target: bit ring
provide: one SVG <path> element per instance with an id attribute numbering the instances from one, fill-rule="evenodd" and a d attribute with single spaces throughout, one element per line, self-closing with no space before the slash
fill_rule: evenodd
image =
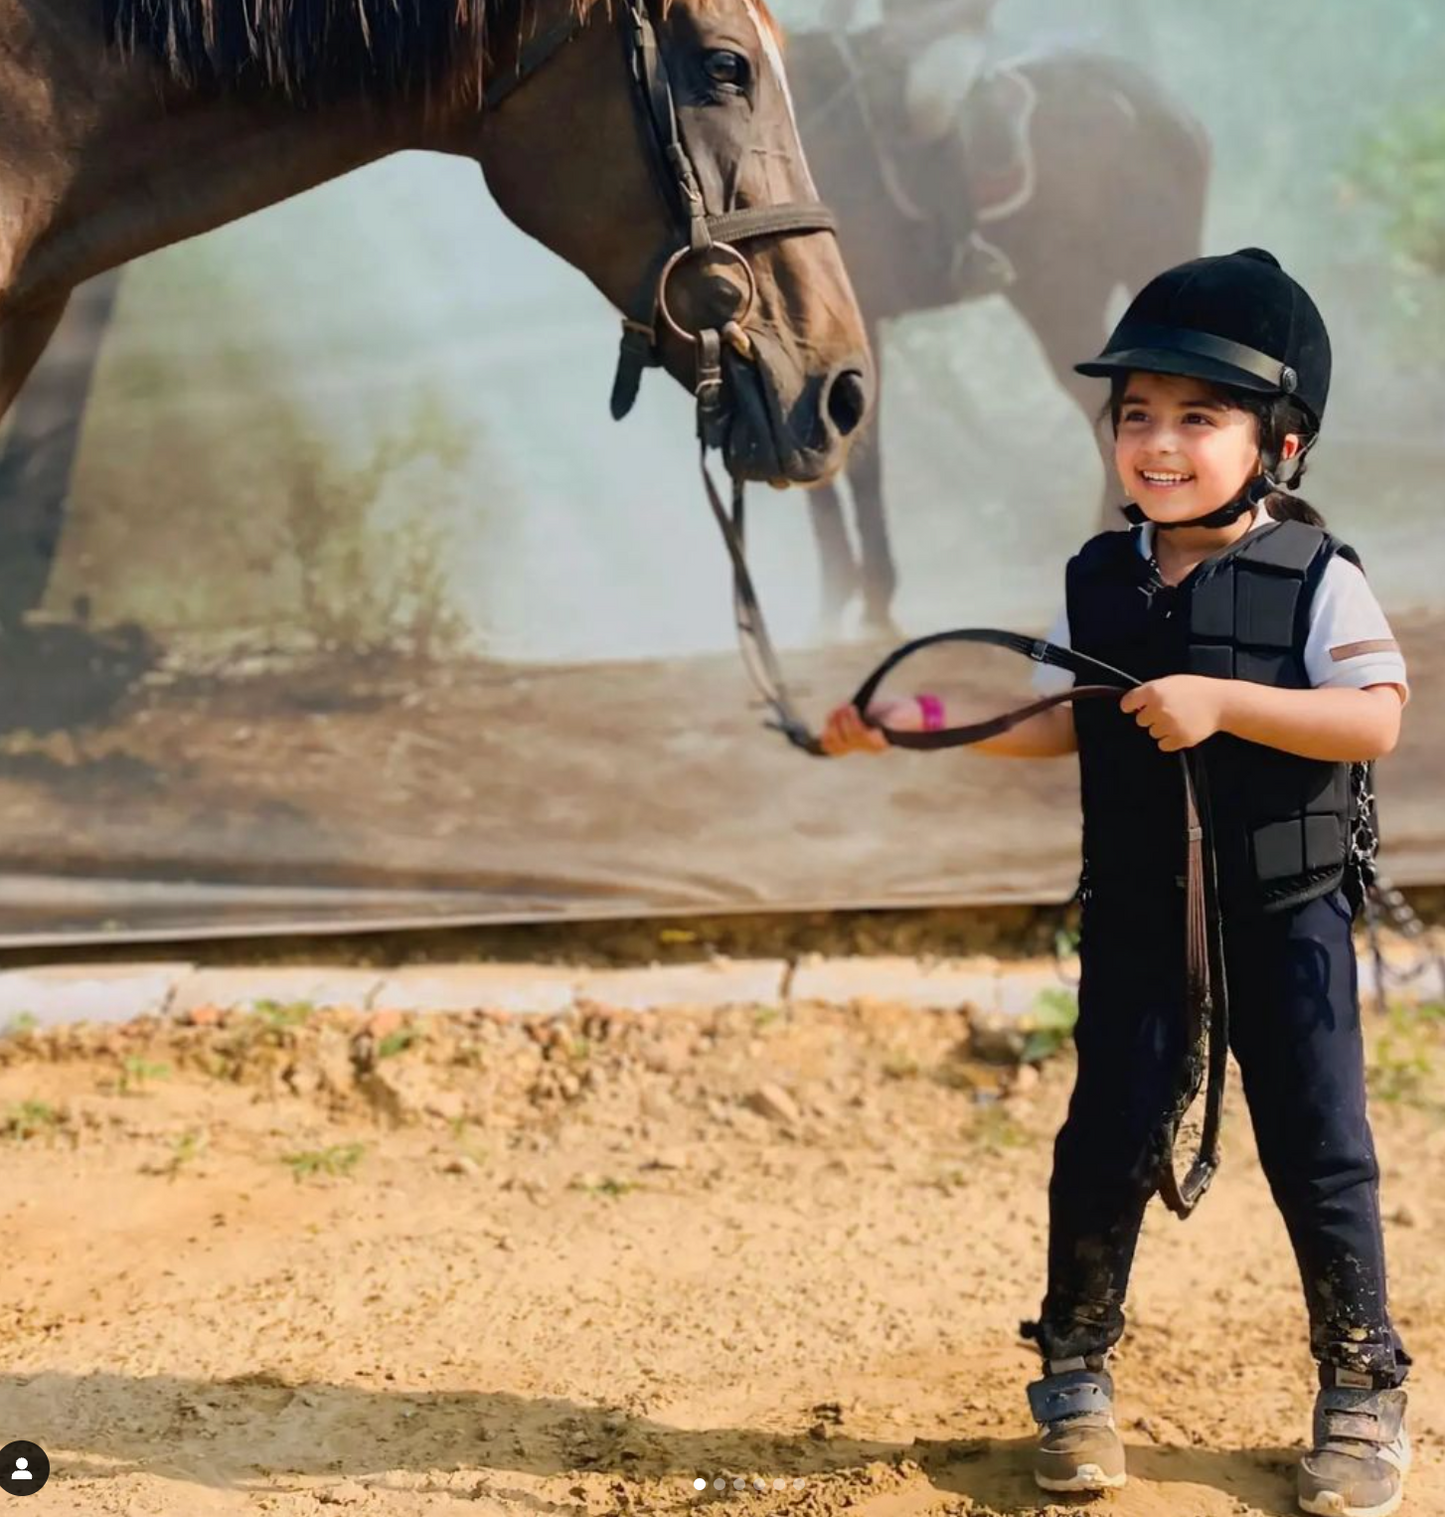
<path id="1" fill-rule="evenodd" d="M 746 293 L 743 308 L 730 319 L 740 328 L 750 314 L 756 301 L 757 289 L 755 276 L 745 256 L 733 245 L 723 242 L 714 242 L 704 249 L 681 248 L 670 256 L 660 275 L 657 296 L 657 307 L 667 327 L 682 340 L 695 345 L 698 335 L 683 328 L 674 317 L 667 302 L 667 291 L 669 280 L 678 266 L 690 257 L 708 253 L 718 253 L 734 259 L 742 267 L 747 279 Z"/>

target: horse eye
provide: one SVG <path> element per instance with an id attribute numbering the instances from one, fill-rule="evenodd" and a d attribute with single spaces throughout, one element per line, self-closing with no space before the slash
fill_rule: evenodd
<path id="1" fill-rule="evenodd" d="M 712 50 L 704 58 L 704 69 L 710 79 L 715 83 L 737 87 L 741 87 L 745 82 L 747 75 L 747 61 L 740 54 L 725 50 Z"/>

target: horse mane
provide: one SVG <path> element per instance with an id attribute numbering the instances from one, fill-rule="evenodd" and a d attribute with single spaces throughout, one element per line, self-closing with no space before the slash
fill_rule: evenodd
<path id="1" fill-rule="evenodd" d="M 174 82 L 187 89 L 252 90 L 276 93 L 303 105 L 359 96 L 378 101 L 444 94 L 480 99 L 487 58 L 488 22 L 494 22 L 499 0 L 101 0 L 106 39 L 125 53 L 148 53 L 164 67 Z M 782 32 L 763 0 L 753 0 L 761 17 L 781 46 Z M 616 0 L 571 0 L 580 21 L 598 4 L 610 6 Z"/>
<path id="2" fill-rule="evenodd" d="M 154 56 L 176 83 L 188 89 L 275 92 L 304 105 L 357 96 L 382 101 L 456 91 L 475 93 L 484 69 L 488 18 L 496 0 L 102 0 L 106 40 L 121 51 Z"/>

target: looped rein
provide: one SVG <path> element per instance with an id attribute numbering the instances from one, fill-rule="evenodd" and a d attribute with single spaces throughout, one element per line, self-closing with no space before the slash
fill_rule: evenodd
<path id="1" fill-rule="evenodd" d="M 1073 650 L 997 628 L 971 628 L 943 632 L 909 642 L 890 655 L 866 678 L 852 699 L 864 722 L 882 732 L 890 745 L 915 750 L 932 750 L 971 745 L 999 735 L 1058 705 L 1085 699 L 1116 699 L 1141 682 L 1126 672 Z M 1228 1006 L 1214 854 L 1206 844 L 1207 788 L 1204 765 L 1190 751 L 1180 751 L 1186 834 L 1186 938 L 1185 1053 L 1173 1104 L 1161 1129 L 1156 1181 L 1164 1203 L 1181 1218 L 1191 1214 L 1211 1182 L 1220 1162 L 1220 1133 L 1228 1051 Z M 1073 673 L 1082 682 L 982 722 L 925 732 L 896 732 L 868 719 L 867 710 L 883 681 L 898 664 L 922 649 L 944 643 L 973 643 L 1000 647 Z M 1180 1124 L 1206 1078 L 1205 1107 L 1199 1146 L 1182 1178 L 1176 1172 L 1173 1152 Z"/>

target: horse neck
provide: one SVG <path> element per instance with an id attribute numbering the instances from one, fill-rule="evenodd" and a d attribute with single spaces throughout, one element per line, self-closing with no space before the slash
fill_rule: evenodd
<path id="1" fill-rule="evenodd" d="M 423 145 L 427 128 L 420 111 L 382 114 L 360 107 L 340 107 L 322 112 L 297 111 L 282 104 L 257 106 L 214 100 L 160 102 L 149 77 L 139 91 L 127 88 L 93 101 L 87 130 L 6 166 L 0 181 L 0 225 L 11 204 L 28 220 L 16 240 L 26 253 L 4 293 L 17 301 L 68 288 L 106 269 L 234 221 L 406 147 Z"/>

